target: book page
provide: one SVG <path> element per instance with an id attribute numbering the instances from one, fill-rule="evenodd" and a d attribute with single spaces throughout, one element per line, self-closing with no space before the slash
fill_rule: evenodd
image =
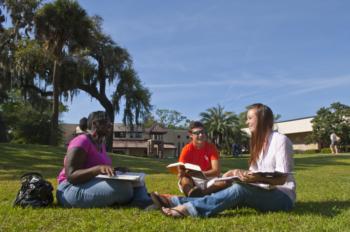
<path id="1" fill-rule="evenodd" d="M 167 165 L 167 167 L 171 173 L 178 174 L 178 168 L 182 166 L 186 169 L 189 170 L 199 172 L 201 172 L 201 170 L 200 166 L 194 164 L 178 162 L 176 163 L 175 163 Z M 201 175 L 202 176 L 205 174 Z"/>
<path id="2" fill-rule="evenodd" d="M 98 178 L 113 179 L 118 180 L 133 181 L 140 182 L 144 181 L 145 174 L 143 173 L 125 172 L 126 173 L 119 172 L 117 171 L 115 175 L 116 176 L 110 176 L 101 174 L 96 176 Z"/>
<path id="3" fill-rule="evenodd" d="M 227 177 L 216 177 L 208 181 L 206 185 L 207 187 L 208 188 L 213 185 L 216 183 L 214 182 L 225 181 L 240 181 L 239 177 L 237 176 L 229 176 Z"/>

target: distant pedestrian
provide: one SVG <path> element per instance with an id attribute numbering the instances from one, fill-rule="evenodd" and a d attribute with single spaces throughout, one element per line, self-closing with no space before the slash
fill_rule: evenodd
<path id="1" fill-rule="evenodd" d="M 84 117 L 82 118 L 81 118 L 79 122 L 79 126 L 77 126 L 75 132 L 75 136 L 85 133 L 87 133 L 87 119 L 88 118 Z"/>
<path id="2" fill-rule="evenodd" d="M 241 146 L 238 144 L 234 143 L 232 146 L 232 153 L 233 157 L 238 157 L 240 155 L 241 151 Z"/>
<path id="3" fill-rule="evenodd" d="M 340 140 L 340 137 L 337 136 L 335 132 L 333 132 L 330 136 L 330 138 L 331 142 L 330 147 L 332 154 L 338 154 L 338 144 Z"/>

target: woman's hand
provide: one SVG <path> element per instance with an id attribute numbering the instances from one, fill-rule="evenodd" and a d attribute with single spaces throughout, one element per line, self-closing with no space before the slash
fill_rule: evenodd
<path id="1" fill-rule="evenodd" d="M 111 166 L 107 165 L 98 165 L 94 167 L 94 168 L 96 175 L 101 174 L 107 174 L 109 176 L 114 176 L 114 170 Z"/>
<path id="2" fill-rule="evenodd" d="M 243 182 L 250 183 L 254 182 L 258 182 L 259 178 L 260 177 L 256 175 L 247 170 L 239 169 L 234 169 L 227 172 L 223 175 L 223 177 L 236 176 Z"/>
<path id="3" fill-rule="evenodd" d="M 243 173 L 247 172 L 247 170 L 239 169 L 232 169 L 234 170 L 229 170 L 229 171 L 223 174 L 223 177 L 235 176 L 239 177 L 243 175 Z"/>
<path id="4" fill-rule="evenodd" d="M 252 173 L 253 172 L 247 171 L 240 176 L 240 180 L 243 182 L 250 183 L 259 182 L 260 180 L 260 175 Z"/>

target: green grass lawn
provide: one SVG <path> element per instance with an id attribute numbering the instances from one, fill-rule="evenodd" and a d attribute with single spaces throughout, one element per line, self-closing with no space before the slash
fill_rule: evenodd
<path id="1" fill-rule="evenodd" d="M 335 156 L 328 154 L 321 154 L 295 155 L 295 175 L 297 183 L 297 202 L 293 211 L 286 213 L 261 213 L 251 209 L 236 209 L 228 210 L 213 218 L 198 218 L 174 219 L 166 217 L 157 211 L 144 211 L 134 208 L 70 209 L 63 209 L 56 205 L 52 207 L 41 209 L 31 209 L 13 208 L 12 203 L 20 186 L 19 177 L 24 173 L 30 171 L 39 171 L 57 188 L 56 177 L 61 168 L 65 151 L 63 148 L 54 148 L 49 146 L 0 144 L 0 231 L 155 231 L 292 231 L 350 231 L 350 154 L 343 154 Z M 170 159 L 163 160 L 117 155 L 113 154 L 113 165 L 118 166 L 128 166 L 134 171 L 147 173 L 146 181 L 149 191 L 178 194 L 176 177 L 168 172 L 164 166 L 176 160 Z M 222 158 L 223 172 L 232 168 L 247 168 L 247 157 L 241 158 Z"/>

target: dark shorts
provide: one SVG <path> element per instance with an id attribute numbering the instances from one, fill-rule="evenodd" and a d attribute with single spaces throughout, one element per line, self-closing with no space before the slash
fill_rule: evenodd
<path id="1" fill-rule="evenodd" d="M 339 145 L 338 144 L 338 142 L 336 141 L 331 141 L 331 146 Z"/>

